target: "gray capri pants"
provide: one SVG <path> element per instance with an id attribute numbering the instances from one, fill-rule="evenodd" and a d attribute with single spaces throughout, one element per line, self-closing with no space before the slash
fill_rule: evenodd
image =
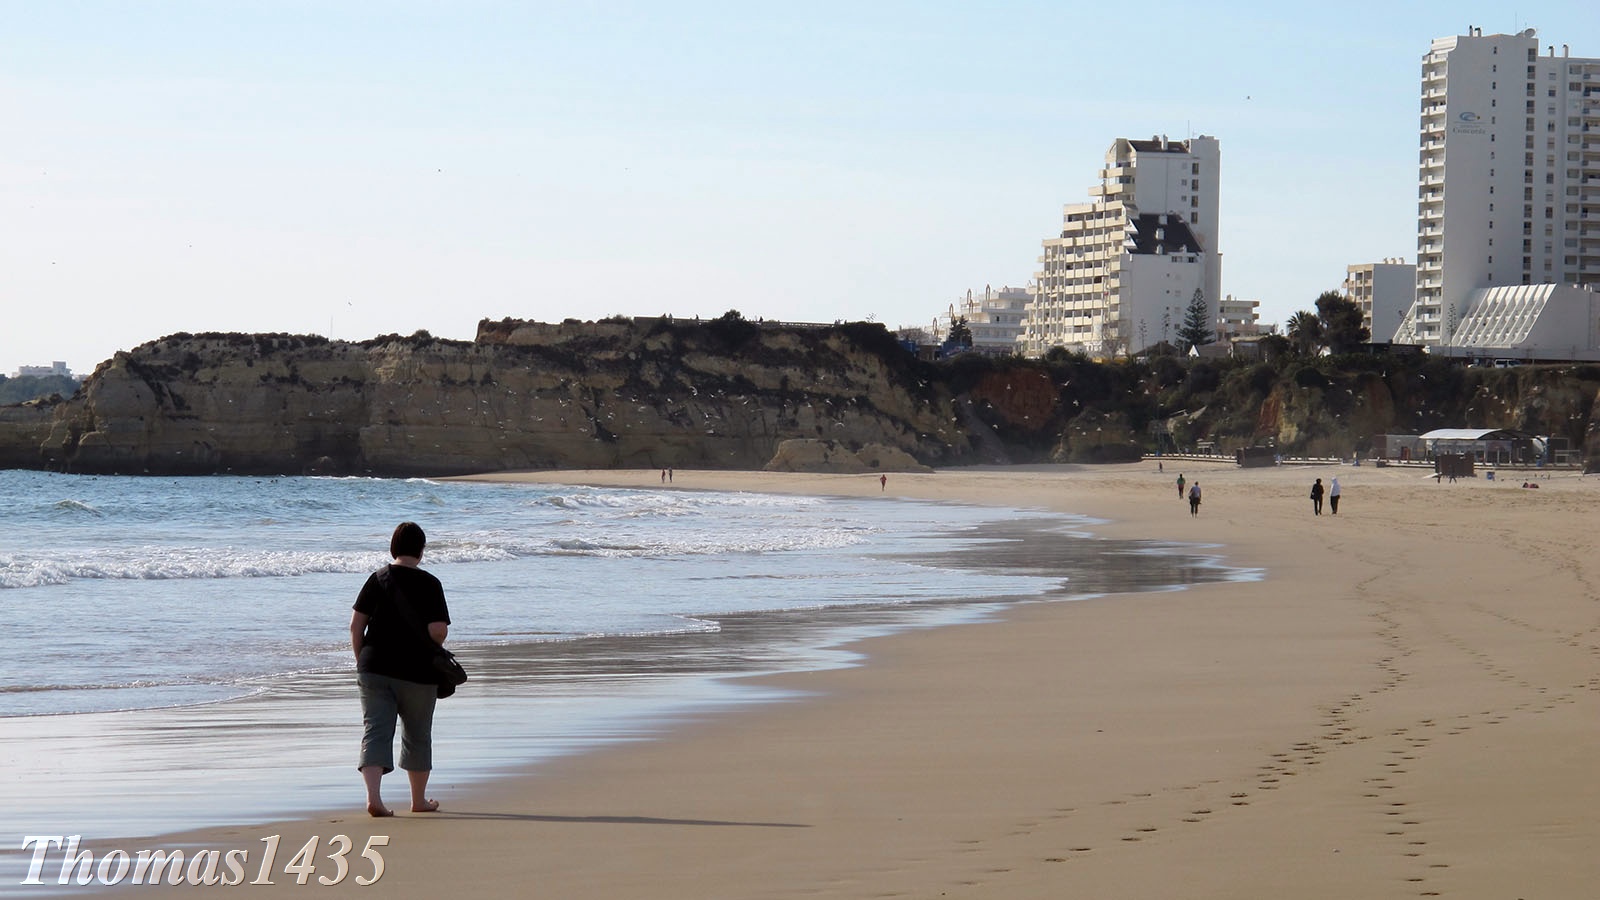
<path id="1" fill-rule="evenodd" d="M 394 769 L 393 741 L 397 717 L 402 726 L 400 767 L 409 771 L 430 771 L 432 767 L 431 729 L 438 686 L 413 682 L 372 673 L 358 673 L 358 682 L 363 712 L 363 733 L 359 768 L 381 766 L 386 774 Z"/>

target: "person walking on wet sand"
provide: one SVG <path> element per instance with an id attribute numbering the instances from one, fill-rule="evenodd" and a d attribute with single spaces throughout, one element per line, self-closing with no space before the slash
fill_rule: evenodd
<path id="1" fill-rule="evenodd" d="M 1310 498 L 1312 501 L 1314 515 L 1320 515 L 1322 510 L 1323 500 L 1325 491 L 1321 479 L 1317 477 L 1310 491 Z"/>
<path id="2" fill-rule="evenodd" d="M 1188 498 L 1191 512 L 1191 516 L 1197 516 L 1202 497 L 1200 485 L 1196 482 L 1190 486 L 1188 493 Z"/>
<path id="3" fill-rule="evenodd" d="M 1185 486 L 1186 482 L 1183 474 L 1181 472 L 1176 480 L 1177 492 L 1180 499 L 1183 499 L 1185 495 Z"/>
<path id="4" fill-rule="evenodd" d="M 887 476 L 885 473 L 880 476 L 880 490 L 881 492 L 886 490 Z"/>
<path id="5" fill-rule="evenodd" d="M 351 646 L 357 661 L 357 679 L 363 716 L 363 734 L 358 766 L 366 788 L 366 811 L 376 818 L 395 814 L 381 799 L 381 778 L 394 769 L 394 741 L 397 719 L 402 728 L 400 767 L 408 772 L 412 813 L 436 812 L 439 804 L 425 794 L 432 767 L 432 723 L 439 682 L 431 661 L 437 647 L 447 639 L 450 619 L 442 587 L 437 577 L 419 568 L 427 538 L 415 522 L 403 522 L 395 529 L 389 546 L 394 563 L 368 577 L 354 605 L 350 623 Z"/>

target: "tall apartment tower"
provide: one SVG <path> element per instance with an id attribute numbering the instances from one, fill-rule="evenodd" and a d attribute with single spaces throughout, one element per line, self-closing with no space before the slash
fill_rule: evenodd
<path id="1" fill-rule="evenodd" d="M 1217 249 L 1220 159 L 1217 139 L 1204 135 L 1184 141 L 1117 139 L 1108 150 L 1098 184 L 1090 189 L 1091 202 L 1065 206 L 1061 233 L 1044 240 L 1033 291 L 1016 344 L 1020 353 L 1038 357 L 1056 346 L 1101 358 L 1136 352 L 1164 340 L 1175 342 L 1187 309 L 1198 290 L 1209 308 L 1208 324 L 1214 324 L 1220 300 L 1221 256 Z"/>
<path id="2" fill-rule="evenodd" d="M 1535 30 L 1486 36 L 1475 27 L 1468 34 L 1436 39 L 1423 59 L 1422 73 L 1416 297 L 1393 338 L 1399 343 L 1445 344 L 1464 315 L 1472 291 L 1498 285 L 1543 284 L 1600 284 L 1600 60 L 1571 57 L 1567 47 L 1547 47 L 1542 55 Z"/>

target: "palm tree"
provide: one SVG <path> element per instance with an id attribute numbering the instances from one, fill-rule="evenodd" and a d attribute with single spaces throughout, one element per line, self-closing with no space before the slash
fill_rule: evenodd
<path id="1" fill-rule="evenodd" d="M 1320 348 L 1322 341 L 1321 322 L 1315 313 L 1303 310 L 1293 314 L 1287 321 L 1287 334 L 1300 354 L 1310 355 Z"/>

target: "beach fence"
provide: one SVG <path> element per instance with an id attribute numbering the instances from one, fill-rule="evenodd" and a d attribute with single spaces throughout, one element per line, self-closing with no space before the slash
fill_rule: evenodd
<path id="1" fill-rule="evenodd" d="M 1322 466 L 1347 464 L 1353 461 L 1351 457 L 1323 456 L 1288 456 L 1280 454 L 1275 448 L 1246 448 L 1243 452 L 1248 454 L 1249 462 L 1245 462 L 1239 450 L 1224 452 L 1173 452 L 1157 454 L 1145 453 L 1143 458 L 1147 460 L 1210 462 L 1231 462 L 1244 467 L 1297 466 Z"/>

